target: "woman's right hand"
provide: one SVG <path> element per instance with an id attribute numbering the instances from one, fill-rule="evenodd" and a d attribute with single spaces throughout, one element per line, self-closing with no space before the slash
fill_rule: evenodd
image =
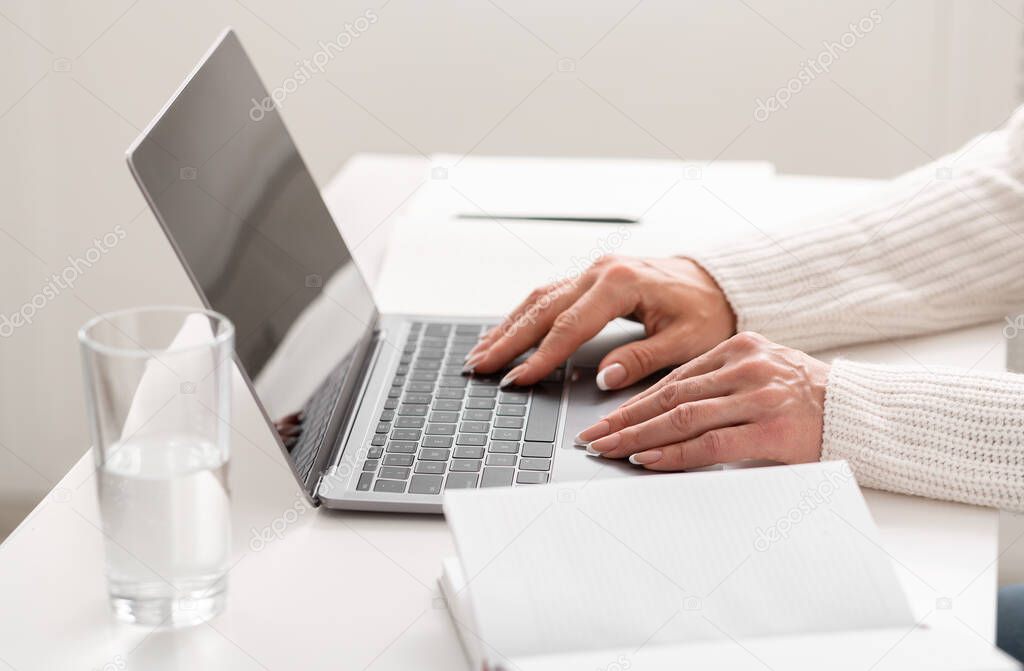
<path id="1" fill-rule="evenodd" d="M 539 342 L 538 350 L 503 378 L 502 385 L 529 385 L 541 380 L 616 317 L 630 317 L 644 324 L 646 337 L 613 350 L 599 363 L 598 385 L 603 389 L 624 388 L 663 368 L 683 363 L 713 348 L 736 332 L 736 318 L 723 292 L 713 278 L 697 263 L 687 258 L 642 258 L 605 256 L 578 277 L 537 289 L 496 328 L 489 332 L 470 353 L 465 367 L 479 373 L 493 373 Z"/>

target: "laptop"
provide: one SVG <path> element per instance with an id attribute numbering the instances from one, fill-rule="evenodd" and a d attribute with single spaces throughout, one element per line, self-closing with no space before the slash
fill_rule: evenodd
<path id="1" fill-rule="evenodd" d="M 462 374 L 463 358 L 496 319 L 381 314 L 371 292 L 277 110 L 233 30 L 226 30 L 175 94 L 127 152 L 128 166 L 205 305 L 231 318 L 236 328 L 236 361 L 305 495 L 312 504 L 344 509 L 439 513 L 445 490 L 497 486 L 522 486 L 635 472 L 630 466 L 591 457 L 573 445 L 572 436 L 628 395 L 596 392 L 593 369 L 577 357 L 532 388 L 498 389 L 499 376 L 470 376 Z M 608 329 L 588 345 L 591 361 L 638 333 Z M 287 417 L 291 428 L 282 436 L 273 423 Z"/>

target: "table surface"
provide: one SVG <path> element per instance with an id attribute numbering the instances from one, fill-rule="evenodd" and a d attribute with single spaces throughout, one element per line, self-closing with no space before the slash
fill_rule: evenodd
<path id="1" fill-rule="evenodd" d="M 441 559 L 454 553 L 448 530 L 440 517 L 333 512 L 307 509 L 251 398 L 236 393 L 231 480 L 233 499 L 234 553 L 227 612 L 208 623 L 180 631 L 116 624 L 108 613 L 103 576 L 103 541 L 90 454 L 86 454 L 0 548 L 0 662 L 12 669 L 440 669 L 467 668 L 436 585 Z M 325 190 L 325 197 L 374 288 L 382 312 L 499 314 L 537 285 L 585 266 L 595 253 L 667 254 L 734 237 L 772 234 L 783 222 L 842 205 L 879 187 L 871 181 L 774 175 L 764 164 L 692 166 L 646 161 L 533 162 L 523 159 L 426 159 L 365 154 L 350 161 Z M 997 557 L 997 514 L 992 510 L 865 490 L 887 551 L 918 617 L 931 626 L 965 628 L 986 639 L 993 639 Z M 600 224 L 502 223 L 450 219 L 451 213 L 495 202 L 494 184 L 508 184 L 527 194 L 542 189 L 550 168 L 561 178 L 596 166 L 627 183 L 642 184 L 624 197 L 643 211 L 643 222 L 628 229 Z M 1004 352 L 998 324 L 933 336 L 850 348 L 841 354 L 873 361 L 1002 369 Z"/>

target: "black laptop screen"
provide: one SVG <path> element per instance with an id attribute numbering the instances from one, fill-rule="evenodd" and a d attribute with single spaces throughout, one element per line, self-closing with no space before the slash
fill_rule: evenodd
<path id="1" fill-rule="evenodd" d="M 285 126 L 273 106 L 265 105 L 266 91 L 233 32 L 227 34 L 129 155 L 136 176 L 208 304 L 236 324 L 236 351 L 269 415 L 275 420 L 304 407 L 316 388 L 365 340 L 378 317 L 372 297 Z"/>

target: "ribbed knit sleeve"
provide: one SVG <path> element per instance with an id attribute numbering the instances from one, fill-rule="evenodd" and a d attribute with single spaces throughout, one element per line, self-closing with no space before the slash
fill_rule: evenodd
<path id="1" fill-rule="evenodd" d="M 810 352 L 848 344 L 931 332 L 997 319 L 1021 309 L 1024 297 L 1024 107 L 1013 116 L 1007 129 L 974 139 L 958 152 L 894 180 L 884 192 L 836 221 L 820 222 L 811 229 L 769 236 L 752 229 L 750 241 L 693 255 L 721 285 L 737 316 L 738 330 L 754 330 L 777 342 Z"/>
<path id="2" fill-rule="evenodd" d="M 768 238 L 753 231 L 754 241 L 693 256 L 719 283 L 737 315 L 738 330 L 754 330 L 777 342 L 811 352 L 852 343 L 925 333 L 993 320 L 1022 311 L 1024 301 L 1024 108 L 1016 112 L 1005 130 L 977 138 L 956 153 L 895 180 L 884 195 L 817 229 Z M 1024 512 L 1024 376 L 951 369 L 881 366 L 840 360 L 833 363 L 827 385 L 821 459 L 848 459 L 861 485 Z"/>
<path id="3" fill-rule="evenodd" d="M 861 485 L 941 499 L 960 501 L 1015 511 L 1024 511 L 1024 375 L 944 369 L 922 372 L 921 368 L 874 365 L 840 360 L 833 363 L 827 390 L 824 423 L 823 460 L 847 459 Z"/>

